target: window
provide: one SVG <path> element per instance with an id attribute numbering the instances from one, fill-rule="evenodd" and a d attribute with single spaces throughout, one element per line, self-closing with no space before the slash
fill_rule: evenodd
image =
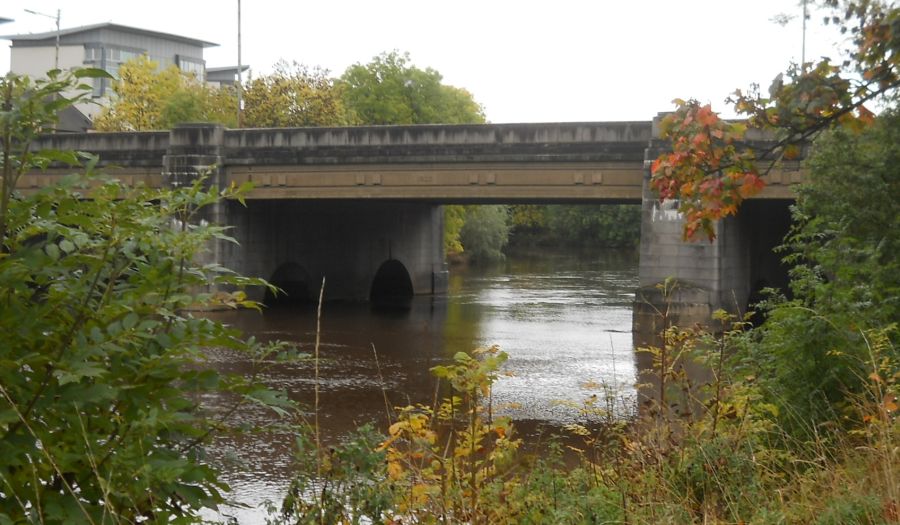
<path id="1" fill-rule="evenodd" d="M 85 47 L 85 57 L 84 59 L 85 63 L 101 62 L 102 58 L 102 53 L 103 49 L 100 47 Z"/>
<path id="2" fill-rule="evenodd" d="M 197 79 L 202 80 L 204 79 L 204 75 L 205 69 L 203 60 L 195 58 L 178 55 L 176 57 L 178 66 L 185 74 L 193 74 Z"/>

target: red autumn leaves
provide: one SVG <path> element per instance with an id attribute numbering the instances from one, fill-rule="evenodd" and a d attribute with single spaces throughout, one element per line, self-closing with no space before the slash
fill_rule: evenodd
<path id="1" fill-rule="evenodd" d="M 676 100 L 677 110 L 662 120 L 661 136 L 671 140 L 672 151 L 661 155 L 651 166 L 651 187 L 658 192 L 661 200 L 677 199 L 685 221 L 684 238 L 693 239 L 701 231 L 710 239 L 715 238 L 714 222 L 735 213 L 743 200 L 759 192 L 765 186 L 755 167 L 752 151 L 738 148 L 736 142 L 743 137 L 746 128 L 743 124 L 724 121 L 707 105 L 702 105 L 695 100 Z"/>

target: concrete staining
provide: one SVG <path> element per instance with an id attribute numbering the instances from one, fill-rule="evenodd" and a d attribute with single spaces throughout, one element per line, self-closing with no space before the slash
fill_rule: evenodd
<path id="1" fill-rule="evenodd" d="M 641 203 L 640 284 L 635 303 L 634 327 L 644 333 L 656 333 L 660 311 L 670 311 L 669 321 L 684 325 L 707 320 L 714 309 L 741 310 L 756 286 L 784 281 L 783 272 L 771 251 L 788 227 L 787 205 L 793 198 L 791 186 L 802 178 L 797 164 L 779 166 L 766 176 L 768 186 L 756 199 L 765 206 L 747 206 L 757 211 L 719 222 L 716 242 L 687 243 L 681 240 L 682 222 L 674 202 L 660 203 L 648 187 L 650 162 L 669 146 L 658 138 L 658 118 L 652 122 L 383 126 L 231 130 L 208 124 L 186 124 L 168 132 L 60 134 L 43 137 L 36 147 L 88 151 L 100 155 L 101 166 L 128 184 L 181 186 L 207 172 L 209 185 L 222 186 L 253 182 L 246 209 L 234 202 L 223 202 L 206 211 L 206 220 L 231 226 L 240 246 L 216 243 L 208 258 L 247 275 L 279 279 L 297 295 L 315 295 L 323 276 L 328 280 L 326 296 L 330 299 L 368 300 L 373 292 L 389 296 L 393 286 L 401 293 L 444 293 L 447 280 L 442 251 L 442 203 Z M 65 169 L 24 176 L 21 186 L 26 192 L 47 185 Z"/>

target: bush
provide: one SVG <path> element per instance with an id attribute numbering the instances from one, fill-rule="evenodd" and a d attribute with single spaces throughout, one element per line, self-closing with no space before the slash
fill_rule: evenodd
<path id="1" fill-rule="evenodd" d="M 3 198 L 0 207 L 0 382 L 0 523 L 114 523 L 198 521 L 197 510 L 222 503 L 224 486 L 215 470 L 205 463 L 202 448 L 214 433 L 226 429 L 228 415 L 243 402 L 259 402 L 278 408 L 289 406 L 285 398 L 248 378 L 221 375 L 204 367 L 204 347 L 217 346 L 270 358 L 282 349 L 243 341 L 238 333 L 190 313 L 191 308 L 255 306 L 240 293 L 196 293 L 219 286 L 262 285 L 261 281 L 241 278 L 214 264 L 194 264 L 209 243 L 227 239 L 222 228 L 199 220 L 200 209 L 236 192 L 204 189 L 202 179 L 182 190 L 133 189 L 92 174 L 93 158 L 83 168 L 88 174 L 68 176 L 59 184 L 26 196 L 14 193 L 15 183 L 22 174 L 60 160 L 78 165 L 73 153 L 29 150 L 30 139 L 53 122 L 55 111 L 69 103 L 59 95 L 74 84 L 71 78 L 52 75 L 50 80 L 35 82 L 11 75 L 0 81 L 7 109 L 4 113 Z M 204 395 L 225 391 L 235 401 L 225 415 L 208 414 L 199 403 Z"/>
<path id="2" fill-rule="evenodd" d="M 508 241 L 509 228 L 507 207 L 500 205 L 480 205 L 468 207 L 466 211 L 465 222 L 460 231 L 460 239 L 466 253 L 468 253 L 473 261 L 481 263 L 502 260 L 504 256 L 502 251 Z"/>

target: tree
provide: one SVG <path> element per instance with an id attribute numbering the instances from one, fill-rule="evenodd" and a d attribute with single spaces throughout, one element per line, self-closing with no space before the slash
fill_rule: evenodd
<path id="1" fill-rule="evenodd" d="M 814 64 L 792 65 L 786 73 L 776 76 L 765 97 L 755 85 L 746 93 L 738 90 L 731 99 L 737 112 L 748 117 L 746 124 L 724 122 L 710 107 L 693 100 L 676 100 L 677 110 L 663 120 L 662 135 L 671 139 L 674 151 L 662 155 L 653 163 L 651 184 L 659 193 L 661 199 L 678 199 L 680 211 L 685 214 L 685 236 L 689 238 L 702 229 L 710 239 L 714 237 L 713 225 L 716 220 L 736 213 L 743 200 L 761 190 L 764 185 L 760 176 L 780 160 L 797 158 L 800 147 L 826 130 L 841 126 L 859 130 L 873 123 L 873 114 L 866 106 L 892 94 L 900 84 L 900 8 L 874 0 L 845 1 L 827 0 L 826 5 L 836 13 L 825 20 L 841 26 L 841 32 L 851 34 L 854 48 L 848 51 L 848 58 L 838 66 L 827 57 Z M 774 137 L 774 145 L 759 154 L 741 143 L 748 128 L 762 130 Z"/>
<path id="2" fill-rule="evenodd" d="M 506 206 L 498 205 L 469 206 L 466 211 L 466 221 L 460 232 L 460 239 L 466 252 L 470 254 L 472 260 L 481 263 L 502 260 L 503 256 L 502 250 L 508 242 L 509 220 Z"/>
<path id="3" fill-rule="evenodd" d="M 215 470 L 204 462 L 202 448 L 214 433 L 228 429 L 228 416 L 242 404 L 255 401 L 281 410 L 289 405 L 285 396 L 262 387 L 252 374 L 246 377 L 220 374 L 204 366 L 204 348 L 214 346 L 248 354 L 257 362 L 277 356 L 283 348 L 244 341 L 238 333 L 218 323 L 190 314 L 193 308 L 256 306 L 240 292 L 196 293 L 217 286 L 265 285 L 261 280 L 241 278 L 214 264 L 199 265 L 194 262 L 210 242 L 227 240 L 224 228 L 199 219 L 200 210 L 224 197 L 240 197 L 240 190 L 205 189 L 202 178 L 186 188 L 173 190 L 126 187 L 92 172 L 97 158 L 84 158 L 72 152 L 31 151 L 31 138 L 52 125 L 58 111 L 84 95 L 63 98 L 83 71 L 71 77 L 51 71 L 50 80 L 36 82 L 12 75 L 0 80 L 4 200 L 0 204 L 0 334 L 0 523 L 187 523 L 199 521 L 198 509 L 222 503 L 224 486 Z M 27 196 L 14 192 L 15 175 L 44 168 L 54 161 L 85 172 Z M 224 414 L 213 414 L 201 405 L 203 397 L 219 392 L 234 400 Z"/>
<path id="4" fill-rule="evenodd" d="M 211 122 L 232 126 L 236 123 L 236 95 L 233 89 L 212 87 L 193 77 L 185 74 L 173 65 L 159 71 L 157 63 L 146 56 L 142 55 L 123 64 L 119 70 L 119 80 L 113 84 L 114 95 L 110 103 L 94 121 L 94 128 L 100 131 L 138 131 L 170 129 L 179 123 L 196 121 Z"/>
<path id="5" fill-rule="evenodd" d="M 895 347 L 899 340 L 896 322 L 900 317 L 900 204 L 895 197 L 900 190 L 900 112 L 895 105 L 861 133 L 837 128 L 816 140 L 808 162 L 810 180 L 799 190 L 792 229 L 786 241 L 787 260 L 791 265 L 791 299 L 773 299 L 767 303 L 766 320 L 759 331 L 760 343 L 750 348 L 757 352 L 750 366 L 759 377 L 763 376 L 776 404 L 791 403 L 785 410 L 785 426 L 812 433 L 811 423 L 834 417 L 833 411 L 860 397 L 873 380 L 894 382 L 898 365 Z"/>
<path id="6" fill-rule="evenodd" d="M 595 247 L 635 247 L 640 239 L 640 208 L 635 205 L 607 205 L 515 205 L 510 207 L 511 224 L 514 242 L 531 243 L 556 246 L 566 245 L 586 248 Z"/>
<path id="7" fill-rule="evenodd" d="M 443 84 L 441 74 L 430 68 L 423 70 L 411 65 L 409 54 L 392 51 L 374 57 L 370 63 L 363 65 L 358 63 L 349 67 L 341 77 L 340 82 L 343 89 L 343 98 L 353 123 L 369 125 L 404 124 L 452 124 L 483 123 L 485 119 L 483 109 L 466 90 Z"/>
<path id="8" fill-rule="evenodd" d="M 466 207 L 461 205 L 444 205 L 444 233 L 443 238 L 445 254 L 454 253 L 461 253 L 464 249 L 460 237 L 460 233 L 466 221 L 467 213 Z"/>
<path id="9" fill-rule="evenodd" d="M 598 246 L 607 247 L 636 247 L 640 239 L 640 208 L 635 205 L 610 205 L 560 205 L 548 206 L 548 226 L 550 231 L 558 241 L 564 244 L 586 247 Z"/>
<path id="10" fill-rule="evenodd" d="M 328 71 L 318 68 L 311 68 L 295 62 L 291 64 L 281 61 L 275 65 L 273 73 L 250 80 L 245 87 L 243 98 L 244 102 L 243 125 L 247 127 L 341 126 L 349 123 L 347 113 L 341 96 L 340 89 L 328 75 Z"/>

